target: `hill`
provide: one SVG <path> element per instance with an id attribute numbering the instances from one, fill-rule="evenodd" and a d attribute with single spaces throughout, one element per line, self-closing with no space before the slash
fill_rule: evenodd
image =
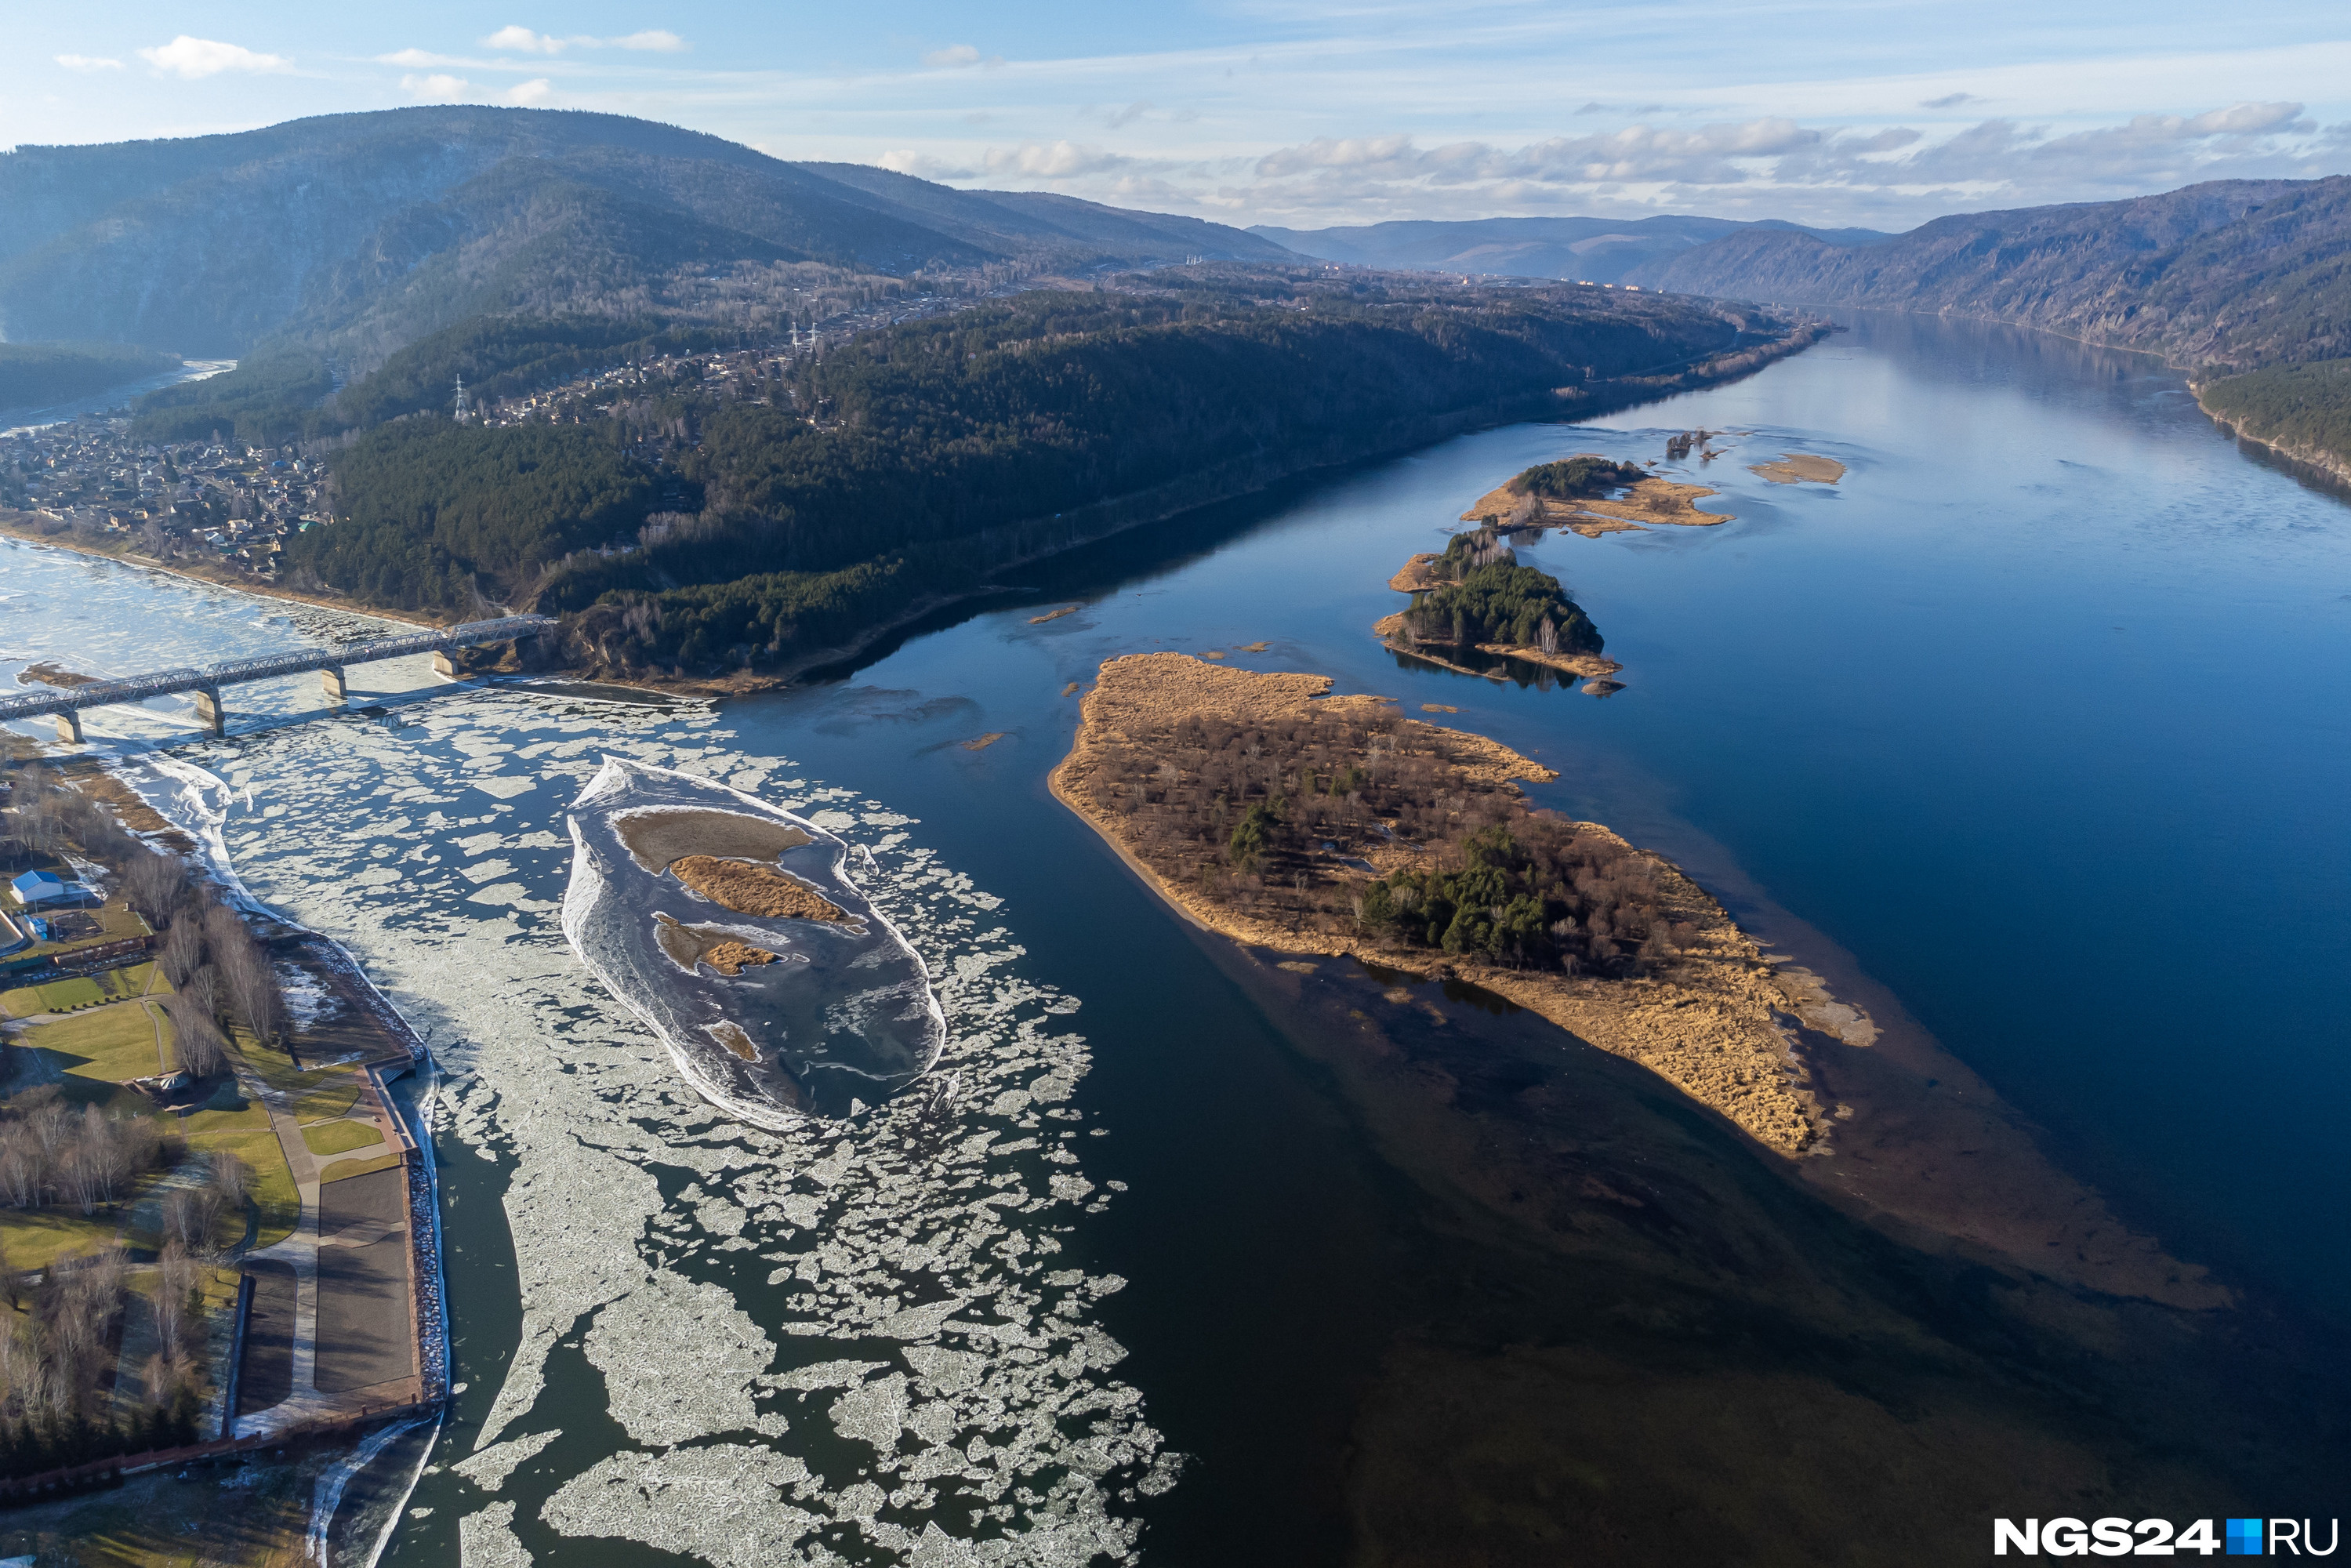
<path id="1" fill-rule="evenodd" d="M 170 355 L 120 344 L 82 342 L 0 343 L 0 410 L 30 408 L 80 398 L 171 371 L 179 361 Z"/>
<path id="2" fill-rule="evenodd" d="M 1637 266 L 1664 259 L 1743 229 L 1761 226 L 1809 234 L 1835 246 L 1872 245 L 1891 237 L 1873 229 L 1803 230 L 1773 222 L 1758 225 L 1697 216 L 1663 215 L 1635 220 L 1585 217 L 1522 217 L 1465 221 L 1404 221 L 1305 231 L 1259 225 L 1248 231 L 1306 256 L 1368 267 L 1608 282 L 1618 281 Z"/>
<path id="3" fill-rule="evenodd" d="M 2030 325 L 2099 343 L 2160 352 L 2207 388 L 2235 372 L 2351 356 L 2351 176 L 2316 180 L 2213 182 L 2137 200 L 1951 215 L 1865 250 L 1834 246 L 1801 233 L 1750 228 L 1632 269 L 1629 279 L 1647 287 L 1726 298 L 1947 312 Z M 2318 385 L 2306 378 L 2270 383 L 2264 395 L 2236 402 L 2242 433 L 2262 439 L 2293 417 L 2277 389 Z M 2351 447 L 2327 447 L 2351 475 Z"/>
<path id="4" fill-rule="evenodd" d="M 821 357 L 736 355 L 724 380 L 692 371 L 614 391 L 586 384 L 518 424 L 463 426 L 434 414 L 389 423 L 331 454 L 337 519 L 287 541 L 287 578 L 389 606 L 463 613 L 488 597 L 564 615 L 574 661 L 606 672 L 702 675 L 795 667 L 1018 562 L 1254 489 L 1303 469 L 1364 460 L 1503 418 L 1587 413 L 1748 370 L 1813 339 L 1799 324 L 1700 303 L 1569 286 L 1458 288 L 1412 276 L 1176 268 L 1105 279 L 1103 291 L 1042 290 L 862 333 Z"/>
<path id="5" fill-rule="evenodd" d="M 723 296 L 778 309 L 793 286 L 774 270 L 799 264 L 903 278 L 926 268 L 956 268 L 1000 281 L 1040 271 L 1181 260 L 1190 255 L 1270 261 L 1284 254 L 1272 243 L 1211 223 L 1119 211 L 1066 198 L 962 192 L 873 169 L 787 162 L 717 138 L 624 117 L 569 111 L 438 107 L 313 118 L 237 134 L 80 147 L 25 146 L 0 155 L 0 336 L 97 338 L 193 354 L 240 354 L 277 339 L 330 348 L 362 371 L 410 341 L 489 312 L 709 318 Z"/>

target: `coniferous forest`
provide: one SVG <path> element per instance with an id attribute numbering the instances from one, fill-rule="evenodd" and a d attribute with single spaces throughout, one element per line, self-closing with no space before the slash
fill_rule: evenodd
<path id="1" fill-rule="evenodd" d="M 608 669 L 706 674 L 773 663 L 843 643 L 928 597 L 963 590 L 1009 563 L 1255 487 L 1290 472 L 1397 451 L 1479 419 L 1600 406 L 1614 381 L 1686 366 L 1757 338 L 1710 306 L 1574 287 L 1468 288 L 1395 280 L 1333 284 L 1302 271 L 1152 279 L 1130 292 L 1040 291 L 864 334 L 821 358 L 776 358 L 719 385 L 695 379 L 634 386 L 568 412 L 579 423 L 463 427 L 435 414 L 396 420 L 330 455 L 339 517 L 290 543 L 288 570 L 375 603 L 458 612 L 492 601 L 567 616 L 576 659 Z M 1515 622 L 1532 602 L 1515 582 L 1479 585 L 1495 617 Z"/>

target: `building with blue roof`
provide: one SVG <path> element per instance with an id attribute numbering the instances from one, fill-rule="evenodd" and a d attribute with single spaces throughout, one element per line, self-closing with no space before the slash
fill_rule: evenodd
<path id="1" fill-rule="evenodd" d="M 37 870 L 25 873 L 13 879 L 9 886 L 16 901 L 20 906 L 30 908 L 41 904 L 60 901 L 79 892 L 78 887 L 48 872 Z"/>

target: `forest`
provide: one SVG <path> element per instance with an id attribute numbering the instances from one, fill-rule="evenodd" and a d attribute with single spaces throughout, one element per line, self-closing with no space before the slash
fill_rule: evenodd
<path id="1" fill-rule="evenodd" d="M 333 455 L 330 470 L 339 497 L 339 520 L 288 538 L 283 567 L 296 587 L 321 581 L 370 602 L 407 609 L 476 613 L 488 595 L 500 599 L 528 590 L 549 565 L 569 552 L 635 537 L 658 498 L 651 465 L 620 447 L 611 426 L 524 424 L 484 429 L 430 417 L 384 424 Z"/>
<path id="2" fill-rule="evenodd" d="M 2260 370 L 2210 382 L 2199 390 L 2199 401 L 2210 412 L 2237 424 L 2243 435 L 2290 451 L 2297 448 L 2333 455 L 2337 463 L 2351 464 L 2351 359 L 2334 359 Z"/>
<path id="3" fill-rule="evenodd" d="M 1514 494 L 1562 500 L 1592 498 L 1605 495 L 1609 490 L 1636 483 L 1648 476 L 1636 464 L 1614 462 L 1591 454 L 1529 467 L 1509 481 L 1507 488 Z"/>
<path id="4" fill-rule="evenodd" d="M 1556 578 L 1517 563 L 1514 552 L 1486 528 L 1453 536 L 1437 570 L 1453 576 L 1453 582 L 1417 593 L 1405 618 L 1405 631 L 1416 642 L 1462 647 L 1491 643 L 1541 649 L 1546 653 L 1600 653 L 1605 643 L 1585 612 L 1565 592 Z"/>
<path id="5" fill-rule="evenodd" d="M 460 579 L 485 571 L 530 608 L 576 617 L 575 653 L 611 670 L 704 672 L 756 664 L 835 643 L 932 592 L 962 590 L 1002 566 L 1071 541 L 1081 509 L 1221 472 L 1239 485 L 1408 445 L 1442 416 L 1522 400 L 1729 345 L 1735 329 L 1710 311 L 1681 302 L 1625 303 L 1593 290 L 1413 291 L 1387 284 L 1377 299 L 1256 278 L 1120 295 L 1044 291 L 869 333 L 816 361 L 803 358 L 723 389 L 675 387 L 601 405 L 568 451 L 583 494 L 610 497 L 592 523 L 532 531 L 513 470 L 486 456 L 505 433 L 404 421 L 455 485 L 400 479 L 372 458 L 381 432 L 330 459 L 343 496 L 381 495 L 305 538 L 293 561 L 333 587 L 383 604 L 449 604 L 470 591 Z M 618 480 L 641 457 L 675 474 L 690 513 L 653 518 L 652 497 Z M 595 549 L 636 505 L 646 514 L 628 550 Z M 453 538 L 440 518 L 456 506 L 483 517 L 469 543 Z M 525 580 L 561 543 L 573 551 Z"/>
<path id="6" fill-rule="evenodd" d="M 1432 951 L 1506 966 L 1613 978 L 1657 974 L 1672 967 L 1690 932 L 1671 920 L 1652 861 L 1611 835 L 1527 807 L 1508 785 L 1481 782 L 1447 757 L 1444 731 L 1390 712 L 1368 718 L 1322 713 L 1247 724 L 1193 715 L 1163 732 L 1107 747 L 1087 785 L 1096 808 L 1117 823 L 1119 838 L 1165 880 L 1195 887 L 1259 919 L 1369 940 L 1374 946 Z M 1365 880 L 1348 862 L 1401 844 L 1416 849 L 1416 868 Z"/>
<path id="7" fill-rule="evenodd" d="M 213 441 L 214 436 L 244 445 L 267 445 L 298 436 L 321 434 L 329 428 L 319 404 L 334 392 L 334 371 L 321 353 L 298 346 L 279 345 L 250 354 L 228 372 L 158 390 L 141 400 L 130 427 L 134 440 L 157 444 Z"/>
<path id="8" fill-rule="evenodd" d="M 34 407 L 78 399 L 172 370 L 180 362 L 174 356 L 131 345 L 99 342 L 0 343 L 0 409 Z"/>

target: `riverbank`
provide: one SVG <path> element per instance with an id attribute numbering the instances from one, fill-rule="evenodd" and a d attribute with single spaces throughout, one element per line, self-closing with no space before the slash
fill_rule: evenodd
<path id="1" fill-rule="evenodd" d="M 1895 998 L 1844 961 L 1792 963 L 1758 940 L 1679 867 L 1600 826 L 1533 812 L 1511 780 L 1545 781 L 1551 770 L 1487 738 L 1404 718 L 1389 698 L 1328 695 L 1330 679 L 1303 674 L 1258 674 L 1169 653 L 1111 659 L 1082 702 L 1078 733 L 1049 787 L 1166 904 L 1197 929 L 1273 953 L 1347 957 L 1382 971 L 1468 983 L 1649 1071 L 1776 1155 L 1803 1185 L 1909 1245 L 1974 1259 L 2005 1273 L 2198 1312 L 2232 1306 L 2233 1292 L 2117 1218 L 2102 1197 L 2049 1161 L 2034 1131 L 1983 1080 L 1936 1043 Z M 1458 867 L 1463 840 L 1412 831 L 1395 780 L 1468 826 L 1491 819 L 1520 837 L 1561 836 L 1666 934 L 1672 948 L 1646 974 L 1583 975 L 1398 943 L 1365 927 L 1371 885 Z M 1254 746 L 1250 790 L 1287 790 L 1307 852 L 1246 871 L 1229 864 L 1218 838 L 1172 833 L 1164 803 L 1132 787 L 1148 778 L 1172 792 L 1194 779 L 1202 732 L 1223 726 L 1232 747 Z M 1304 821 L 1294 801 L 1321 799 L 1309 780 L 1346 779 L 1390 804 L 1371 820 Z M 1304 779 L 1265 776 L 1286 752 L 1317 758 Z M 1375 733 L 1350 751 L 1336 732 L 1349 724 Z M 1231 790 L 1229 770 L 1211 787 Z"/>
<path id="2" fill-rule="evenodd" d="M 2238 441 L 2255 447 L 2293 470 L 2306 471 L 2324 484 L 2339 490 L 2351 490 L 2351 455 L 2310 440 L 2294 440 L 2251 413 L 2231 413 L 2220 406 L 2212 394 L 2220 382 L 2199 382 L 2190 380 L 2189 385 L 2200 411 Z"/>
<path id="3" fill-rule="evenodd" d="M 358 602 L 344 595 L 303 592 L 263 580 L 253 575 L 194 562 L 169 563 L 131 550 L 127 537 L 118 548 L 107 548 L 65 532 L 48 533 L 26 520 L 34 514 L 0 510 L 0 534 L 30 543 L 252 595 L 434 630 L 461 623 L 465 618 L 454 615 L 436 618 L 421 612 L 388 610 Z"/>
<path id="4" fill-rule="evenodd" d="M 1654 524 L 1695 527 L 1713 526 L 1736 520 L 1736 514 L 1698 511 L 1695 502 L 1719 493 L 1712 487 L 1650 477 L 1630 486 L 1625 497 L 1565 500 L 1532 497 L 1541 511 L 1523 527 L 1561 527 L 1591 538 L 1616 531 L 1637 531 Z M 1509 520 L 1514 508 L 1531 499 L 1503 485 L 1484 495 L 1459 519 L 1475 525 L 1489 517 Z"/>

